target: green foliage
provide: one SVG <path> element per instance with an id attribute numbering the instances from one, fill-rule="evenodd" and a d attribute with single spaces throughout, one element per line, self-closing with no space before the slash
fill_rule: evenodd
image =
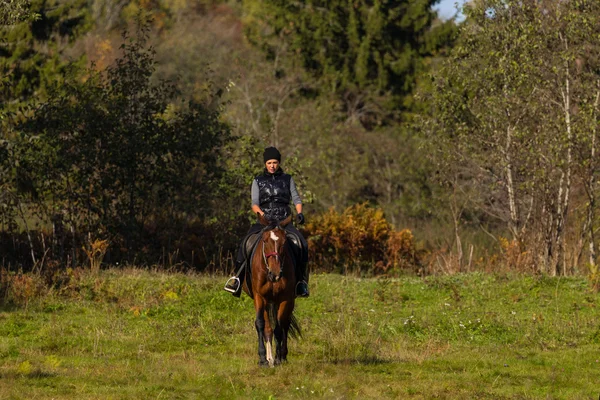
<path id="1" fill-rule="evenodd" d="M 4 0 L 0 5 L 0 26 L 5 25 L 12 25 L 19 22 L 29 19 L 34 19 L 38 16 L 30 11 L 30 0 Z"/>
<path id="2" fill-rule="evenodd" d="M 418 74 L 424 70 L 424 58 L 432 55 L 450 42 L 453 23 L 440 24 L 432 29 L 435 14 L 430 7 L 438 0 L 420 0 L 393 2 L 382 2 L 337 0 L 333 1 L 288 2 L 282 1 L 245 1 L 248 36 L 253 43 L 265 50 L 270 57 L 277 58 L 282 48 L 289 47 L 289 51 L 298 54 L 301 65 L 318 79 L 325 94 L 335 93 L 344 104 L 347 114 L 358 115 L 364 125 L 373 126 L 381 123 L 384 117 L 410 108 L 410 95 L 415 86 Z"/>
<path id="3" fill-rule="evenodd" d="M 69 62 L 64 58 L 70 44 L 89 29 L 90 23 L 86 0 L 50 1 L 32 0 L 28 10 L 38 16 L 33 19 L 26 19 L 9 26 L 0 25 L 0 75 L 4 79 L 0 88 L 0 103 L 3 109 L 15 111 L 21 106 L 35 100 L 43 100 L 50 86 L 61 83 Z"/>
<path id="4" fill-rule="evenodd" d="M 50 243 L 53 252 L 77 266 L 82 260 L 81 246 L 89 241 L 111 239 L 105 262 L 134 257 L 133 248 L 139 249 L 138 260 L 170 264 L 182 261 L 201 269 L 226 260 L 250 220 L 248 190 L 251 179 L 261 170 L 260 151 L 266 145 L 277 145 L 285 156 L 284 168 L 293 174 L 311 214 L 367 201 L 382 207 L 393 226 L 404 226 L 409 220 L 430 218 L 433 213 L 429 185 L 429 171 L 411 131 L 388 120 L 390 126 L 375 128 L 385 118 L 414 107 L 410 95 L 420 77 L 450 41 L 455 24 L 438 22 L 429 7 L 431 1 L 386 3 L 312 3 L 307 6 L 277 2 L 243 2 L 161 0 L 124 2 L 113 0 L 35 2 L 31 9 L 39 9 L 40 22 L 16 25 L 5 33 L 19 39 L 6 56 L 6 65 L 18 65 L 6 89 L 7 107 L 14 109 L 36 97 L 44 106 L 25 109 L 27 114 L 10 114 L 4 119 L 6 126 L 35 114 L 23 132 L 4 131 L 7 138 L 2 180 L 2 222 L 23 240 L 17 258 L 23 260 L 24 245 L 34 248 L 38 261 Z M 208 162 L 189 161 L 187 170 L 173 158 L 160 159 L 156 154 L 174 152 L 173 134 L 165 129 L 189 110 L 188 99 L 217 114 L 218 122 L 226 121 L 236 139 L 219 147 L 221 153 Z M 115 58 L 123 59 L 115 29 L 130 25 L 141 14 L 154 16 L 146 35 L 157 51 L 139 63 L 153 62 L 150 78 L 134 64 L 105 69 Z M 145 114 L 131 106 L 136 88 L 155 84 L 164 92 L 142 94 L 140 104 L 149 111 Z M 97 72 L 67 67 L 63 60 L 71 58 L 97 66 Z M 267 51 L 268 58 L 245 40 L 244 32 Z M 43 68 L 25 72 L 27 62 Z M 296 21 L 296 11 L 305 25 L 285 25 Z M 19 236 L 18 230 L 28 231 L 30 238 Z M 59 236 L 45 236 L 54 228 Z M 114 71 L 122 77 L 106 77 Z M 284 34 L 278 38 L 271 29 Z M 193 146 L 183 146 L 190 154 Z M 218 168 L 205 167 L 213 162 Z M 132 110 L 135 117 L 125 115 Z"/>
<path id="5" fill-rule="evenodd" d="M 297 316 L 305 334 L 301 340 L 290 341 L 287 365 L 268 369 L 257 367 L 257 344 L 252 300 L 245 296 L 239 300 L 221 290 L 224 277 L 129 269 L 100 271 L 98 275 L 81 270 L 62 291 L 56 288 L 30 298 L 26 305 L 0 309 L 0 369 L 2 373 L 0 397 L 37 398 L 45 399 L 182 397 L 187 398 L 273 398 L 284 399 L 311 398 L 515 398 L 544 399 L 550 397 L 570 399 L 585 398 L 596 390 L 596 382 L 588 378 L 596 373 L 598 333 L 597 314 L 598 299 L 583 278 L 516 277 L 473 274 L 442 277 L 387 279 L 360 279 L 332 274 L 319 274 L 311 277 L 311 297 L 297 302 Z"/>
<path id="6" fill-rule="evenodd" d="M 66 222 L 78 232 L 108 237 L 117 244 L 121 242 L 124 250 L 139 249 L 141 237 L 150 223 L 159 231 L 170 231 L 193 216 L 203 218 L 210 212 L 214 189 L 222 173 L 219 150 L 229 139 L 228 127 L 219 120 L 219 110 L 192 102 L 172 112 L 170 103 L 175 93 L 175 87 L 167 82 L 151 83 L 155 63 L 153 49 L 146 47 L 147 32 L 143 25 L 134 39 L 125 36 L 126 42 L 122 47 L 123 55 L 104 74 L 91 71 L 85 82 L 78 81 L 76 74 L 66 83 L 68 90 L 53 90 L 48 100 L 32 111 L 32 117 L 23 124 L 22 155 L 19 160 L 23 169 L 29 171 L 28 181 L 32 193 L 46 208 L 47 216 L 66 215 Z"/>
<path id="7" fill-rule="evenodd" d="M 252 5 L 243 11 L 230 4 L 215 9 L 207 15 L 202 11 L 182 19 L 170 29 L 161 32 L 157 41 L 157 76 L 175 80 L 183 96 L 198 99 L 211 93 L 210 82 L 225 89 L 223 96 L 228 99 L 222 115 L 231 125 L 233 133 L 247 142 L 253 141 L 256 146 L 275 145 L 284 153 L 284 169 L 292 173 L 308 206 L 306 211 L 320 213 L 333 206 L 339 211 L 353 204 L 368 201 L 383 208 L 390 221 L 397 227 L 432 217 L 435 206 L 431 199 L 431 165 L 419 150 L 421 144 L 410 129 L 396 125 L 376 129 L 360 126 L 362 112 L 354 113 L 344 108 L 337 93 L 327 90 L 322 78 L 302 67 L 293 48 L 277 38 L 268 42 L 276 49 L 277 57 L 266 57 L 254 47 L 248 46 L 242 31 L 243 23 L 250 29 L 256 28 Z M 241 204 L 248 204 L 247 184 L 240 181 L 250 180 L 260 169 L 260 152 L 254 160 L 255 168 L 246 168 L 247 157 L 236 158 L 240 152 L 233 152 L 227 157 L 232 169 L 231 177 L 242 185 L 234 185 L 215 214 L 228 210 L 228 214 L 245 214 L 248 209 Z M 433 41 L 433 31 L 452 24 L 437 24 L 427 34 L 427 41 Z M 266 3 L 261 3 L 255 11 L 267 13 Z M 367 92 L 371 86 L 356 89 Z M 423 60 L 423 68 L 431 62 Z M 197 68 L 207 63 L 208 68 Z"/>
<path id="8" fill-rule="evenodd" d="M 554 3 L 534 1 L 507 1 L 484 0 L 472 2 L 466 9 L 467 21 L 461 26 L 460 39 L 448 59 L 434 76 L 435 87 L 432 96 L 425 100 L 431 104 L 430 117 L 419 122 L 428 134 L 432 159 L 437 163 L 441 179 L 454 191 L 449 195 L 455 217 L 464 214 L 466 208 L 485 213 L 479 223 L 501 223 L 517 242 L 531 252 L 539 270 L 559 274 L 578 266 L 566 264 L 562 255 L 569 244 L 565 233 L 575 229 L 570 212 L 576 200 L 581 201 L 575 197 L 576 174 L 584 180 L 589 179 L 589 173 L 577 174 L 578 165 L 589 165 L 597 131 L 597 57 L 588 55 L 598 44 L 589 38 L 599 37 L 600 9 L 596 1 L 571 1 Z"/>

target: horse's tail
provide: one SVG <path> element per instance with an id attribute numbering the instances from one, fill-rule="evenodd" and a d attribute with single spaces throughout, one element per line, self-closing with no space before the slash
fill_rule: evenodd
<path id="1" fill-rule="evenodd" d="M 293 313 L 290 317 L 290 328 L 288 334 L 293 338 L 300 338 L 302 335 L 300 327 L 297 319 Z"/>
<path id="2" fill-rule="evenodd" d="M 267 308 L 267 313 L 270 325 L 274 330 L 277 325 L 277 310 L 274 303 L 267 303 L 266 310 Z"/>
<path id="3" fill-rule="evenodd" d="M 299 338 L 302 336 L 300 327 L 297 319 L 293 313 L 290 316 L 290 325 L 289 329 L 288 334 L 291 338 Z M 267 312 L 270 324 L 274 329 L 278 325 L 277 318 L 277 309 L 274 304 L 270 303 L 267 306 Z"/>

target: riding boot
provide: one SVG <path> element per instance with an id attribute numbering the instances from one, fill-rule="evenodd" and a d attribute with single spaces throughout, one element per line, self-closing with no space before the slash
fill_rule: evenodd
<path id="1" fill-rule="evenodd" d="M 298 266 L 297 271 L 296 297 L 309 297 L 308 280 L 308 262 L 304 262 Z"/>
<path id="2" fill-rule="evenodd" d="M 224 290 L 230 292 L 236 297 L 240 297 L 242 289 L 242 285 L 244 277 L 245 262 L 236 261 L 236 269 L 237 271 L 235 275 L 228 279 L 225 285 Z"/>

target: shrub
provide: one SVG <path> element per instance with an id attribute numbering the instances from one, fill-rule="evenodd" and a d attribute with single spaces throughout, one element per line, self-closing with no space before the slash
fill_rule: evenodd
<path id="1" fill-rule="evenodd" d="M 314 265 L 326 270 L 341 269 L 342 272 L 366 272 L 378 274 L 386 273 L 391 269 L 404 268 L 418 264 L 418 258 L 412 234 L 409 230 L 395 231 L 389 222 L 385 219 L 382 209 L 370 207 L 365 203 L 350 206 L 340 214 L 332 208 L 328 212 L 316 217 L 306 225 L 306 232 L 309 243 L 310 257 Z"/>
<path id="2" fill-rule="evenodd" d="M 87 255 L 90 265 L 90 269 L 92 273 L 97 274 L 99 270 L 105 255 L 108 249 L 109 245 L 109 241 L 107 240 L 98 239 L 92 240 L 90 237 L 88 240 L 88 246 L 82 248 Z"/>
<path id="3" fill-rule="evenodd" d="M 41 276 L 35 274 L 11 273 L 4 269 L 0 270 L 0 291 L 3 296 L 3 302 L 27 306 L 30 301 L 46 291 L 47 289 Z"/>
<path id="4" fill-rule="evenodd" d="M 404 229 L 400 231 L 392 231 L 389 235 L 386 245 L 386 259 L 387 261 L 384 272 L 388 272 L 388 270 L 413 270 L 421 275 L 422 272 L 420 252 L 417 250 L 412 232 L 408 229 Z"/>

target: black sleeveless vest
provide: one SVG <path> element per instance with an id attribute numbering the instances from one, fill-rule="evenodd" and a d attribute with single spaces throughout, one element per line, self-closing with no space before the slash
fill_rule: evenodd
<path id="1" fill-rule="evenodd" d="M 291 176 L 282 172 L 284 171 L 280 168 L 272 175 L 266 171 L 261 175 L 256 178 L 259 190 L 259 206 L 264 213 L 266 218 L 271 221 L 281 221 L 291 215 L 291 210 L 289 205 L 291 201 L 291 192 L 290 190 Z"/>

